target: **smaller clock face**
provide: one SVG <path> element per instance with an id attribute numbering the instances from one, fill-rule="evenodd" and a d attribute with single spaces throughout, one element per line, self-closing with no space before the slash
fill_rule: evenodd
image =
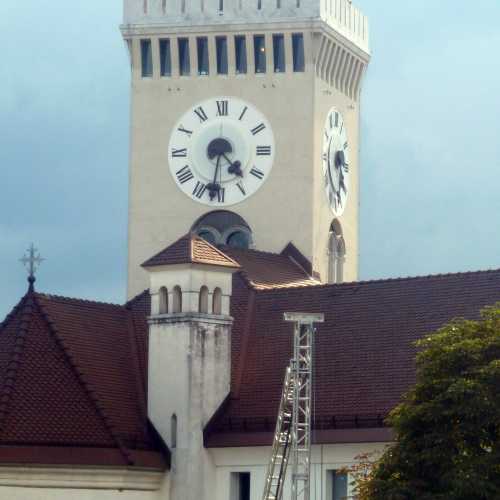
<path id="1" fill-rule="evenodd" d="M 185 112 L 174 128 L 170 138 L 169 149 L 169 159 L 170 171 L 178 187 L 194 201 L 212 206 L 227 206 L 241 202 L 253 194 L 264 184 L 272 168 L 275 148 L 273 135 L 270 124 L 261 112 L 249 103 L 234 97 L 215 97 L 206 101 L 196 104 Z"/>
<path id="2" fill-rule="evenodd" d="M 338 216 L 342 215 L 346 206 L 349 190 L 349 147 L 346 128 L 342 114 L 333 107 L 329 112 L 325 122 L 323 134 L 322 162 L 324 182 L 326 193 L 330 207 L 334 214 Z"/>

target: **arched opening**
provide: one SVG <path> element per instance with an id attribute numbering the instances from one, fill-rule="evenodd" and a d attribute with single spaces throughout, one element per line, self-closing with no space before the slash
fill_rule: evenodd
<path id="1" fill-rule="evenodd" d="M 176 414 L 173 414 L 171 418 L 171 448 L 174 449 L 177 447 L 177 418 Z"/>
<path id="2" fill-rule="evenodd" d="M 159 291 L 159 314 L 166 314 L 169 312 L 168 309 L 168 291 L 166 287 L 161 287 Z"/>
<path id="3" fill-rule="evenodd" d="M 200 237 L 209 243 L 213 245 L 217 245 L 220 244 L 221 236 L 218 232 L 212 228 L 204 226 L 197 231 L 198 236 Z"/>
<path id="4" fill-rule="evenodd" d="M 225 244 L 233 248 L 244 249 L 248 249 L 251 244 L 251 236 L 249 232 L 244 228 L 235 228 L 236 230 L 232 229 L 226 237 L 225 240 Z"/>
<path id="5" fill-rule="evenodd" d="M 199 312 L 202 313 L 208 313 L 208 289 L 206 286 L 202 286 L 199 293 Z"/>
<path id="6" fill-rule="evenodd" d="M 218 314 L 218 315 L 222 314 L 222 293 L 221 289 L 217 287 L 217 288 L 214 289 L 213 295 L 212 310 L 213 314 Z"/>
<path id="7" fill-rule="evenodd" d="M 251 248 L 253 244 L 252 232 L 249 226 L 242 217 L 232 212 L 225 210 L 217 210 L 208 213 L 197 220 L 193 225 L 191 230 L 210 243 L 214 245 L 227 245 L 236 248 Z"/>
<path id="8" fill-rule="evenodd" d="M 178 313 L 182 312 L 182 291 L 180 287 L 181 286 L 175 286 L 173 290 L 172 311 L 174 313 Z"/>
<path id="9" fill-rule="evenodd" d="M 334 220 L 331 225 L 330 230 L 328 244 L 328 283 L 342 283 L 344 278 L 344 266 L 346 250 L 345 243 L 342 233 L 342 229 L 338 221 Z"/>

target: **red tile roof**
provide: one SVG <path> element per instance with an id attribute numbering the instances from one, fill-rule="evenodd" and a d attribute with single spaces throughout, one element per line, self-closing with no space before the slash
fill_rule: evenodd
<path id="1" fill-rule="evenodd" d="M 107 465 L 125 465 L 152 466 L 162 469 L 167 465 L 156 438 L 148 427 L 143 363 L 144 346 L 139 345 L 147 335 L 145 317 L 138 323 L 135 317 L 134 306 L 125 307 L 53 296 L 29 292 L 13 312 L 0 327 L 0 445 L 10 447 L 1 451 L 0 460 L 12 460 L 12 450 L 16 450 L 13 456 L 28 457 L 35 447 L 44 448 L 51 457 L 50 450 L 55 448 L 90 448 L 103 451 L 101 455 L 96 453 L 91 465 L 100 463 L 98 456 L 108 456 Z M 67 455 L 68 463 L 73 463 L 76 457 Z M 82 453 L 80 458 L 91 455 Z"/>
<path id="2" fill-rule="evenodd" d="M 336 285 L 317 285 L 303 270 L 286 256 L 275 256 L 261 252 L 226 249 L 229 258 L 239 262 L 245 269 L 234 274 L 231 313 L 235 319 L 232 330 L 231 393 L 205 430 L 206 446 L 237 446 L 270 444 L 285 368 L 291 356 L 292 326 L 283 321 L 283 313 L 289 311 L 323 312 L 327 321 L 318 326 L 315 343 L 314 438 L 316 442 L 390 440 L 390 430 L 382 428 L 382 419 L 414 381 L 414 341 L 456 316 L 476 317 L 483 306 L 500 301 L 500 270 Z M 32 292 L 27 294 L 0 327 L 0 462 L 103 465 L 128 465 L 164 468 L 168 459 L 146 416 L 149 293 L 145 292 L 123 306 L 51 296 Z"/>
<path id="3" fill-rule="evenodd" d="M 311 277 L 298 263 L 287 255 L 271 253 L 262 251 L 237 249 L 226 246 L 219 246 L 221 250 L 239 264 L 242 268 L 241 273 L 250 285 L 257 290 L 310 286 L 321 284 L 321 282 Z"/>
<path id="4" fill-rule="evenodd" d="M 193 233 L 189 233 L 178 240 L 142 264 L 143 267 L 151 267 L 164 265 L 183 264 L 189 263 L 213 265 L 234 268 L 240 267 L 235 261 L 213 246 L 203 239 Z"/>
<path id="5" fill-rule="evenodd" d="M 231 395 L 205 430 L 206 446 L 237 446 L 270 444 L 281 391 L 283 376 L 292 354 L 292 325 L 283 321 L 283 313 L 289 311 L 325 313 L 325 322 L 317 326 L 314 360 L 314 398 L 315 440 L 320 443 L 342 438 L 336 434 L 343 428 L 380 427 L 384 418 L 415 380 L 414 358 L 415 352 L 414 341 L 433 331 L 455 317 L 477 318 L 480 308 L 500 300 L 500 270 L 490 271 L 298 288 L 278 289 L 267 291 L 249 290 L 247 285 L 238 275 L 234 279 L 235 289 L 231 312 L 235 319 L 232 335 L 232 378 Z"/>

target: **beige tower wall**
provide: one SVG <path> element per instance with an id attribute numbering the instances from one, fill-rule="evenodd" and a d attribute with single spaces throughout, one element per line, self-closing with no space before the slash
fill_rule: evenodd
<path id="1" fill-rule="evenodd" d="M 147 287 L 149 278 L 139 264 L 187 232 L 198 218 L 214 209 L 193 201 L 179 190 L 169 171 L 168 142 L 174 126 L 181 116 L 196 103 L 217 96 L 233 96 L 246 100 L 263 112 L 273 128 L 276 143 L 274 167 L 266 182 L 258 191 L 243 202 L 227 208 L 244 218 L 252 229 L 255 248 L 279 253 L 291 240 L 311 262 L 324 281 L 327 277 L 328 259 L 327 250 L 328 232 L 333 216 L 328 206 L 323 187 L 321 162 L 322 130 L 326 114 L 335 105 L 344 115 L 348 128 L 352 168 L 350 197 L 347 209 L 341 220 L 347 247 L 345 280 L 357 280 L 358 236 L 358 192 L 357 163 L 359 116 L 356 94 L 348 96 L 320 73 L 318 64 L 325 58 L 322 39 L 328 37 L 357 57 L 367 59 L 367 54 L 322 22 L 295 22 L 263 23 L 247 26 L 239 24 L 172 28 L 162 25 L 123 28 L 124 37 L 129 41 L 132 59 L 131 132 L 129 197 L 128 294 L 130 298 Z M 229 75 L 215 75 L 215 38 L 218 34 L 228 37 Z M 253 63 L 253 34 L 265 34 L 267 49 L 267 70 L 265 74 L 255 74 Z M 207 36 L 209 40 L 210 76 L 197 76 L 196 36 Z M 246 34 L 248 71 L 245 75 L 235 75 L 234 34 Z M 273 73 L 272 33 L 285 34 L 286 72 Z M 191 76 L 178 76 L 177 37 L 190 37 Z M 305 73 L 293 72 L 291 33 L 304 33 Z M 159 38 L 169 38 L 171 42 L 173 74 L 167 78 L 160 77 L 159 58 Z M 153 51 L 153 75 L 150 79 L 141 77 L 140 38 L 151 39 Z"/>
<path id="2" fill-rule="evenodd" d="M 349 193 L 346 207 L 342 215 L 337 217 L 331 210 L 328 203 L 324 187 L 321 154 L 316 154 L 314 158 L 315 177 L 314 182 L 314 222 L 313 245 L 313 265 L 315 270 L 319 272 L 324 281 L 328 275 L 328 252 L 329 228 L 335 218 L 341 226 L 346 248 L 344 271 L 344 281 L 356 281 L 358 277 L 359 245 L 359 134 L 359 108 L 358 103 L 341 93 L 319 78 L 315 82 L 315 150 L 321 152 L 322 148 L 323 130 L 328 111 L 333 107 L 342 113 L 347 129 L 350 159 L 350 182 Z"/>

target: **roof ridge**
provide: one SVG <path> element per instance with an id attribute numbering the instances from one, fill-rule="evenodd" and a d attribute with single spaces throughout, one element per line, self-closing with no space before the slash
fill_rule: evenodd
<path id="1" fill-rule="evenodd" d="M 225 245 L 221 244 L 222 245 L 217 245 L 216 249 L 223 248 L 230 248 L 232 252 L 233 251 L 238 252 L 245 252 L 258 254 L 265 255 L 269 255 L 277 257 L 288 257 L 279 253 L 267 251 L 250 248 L 246 249 L 236 248 L 230 247 L 229 245 Z"/>
<path id="2" fill-rule="evenodd" d="M 59 333 L 55 322 L 37 298 L 39 294 L 34 294 L 34 301 L 55 339 L 56 343 L 61 349 L 72 370 L 77 378 L 94 407 L 103 424 L 116 444 L 127 464 L 128 465 L 133 465 L 134 461 L 131 454 L 123 443 L 119 436 L 117 436 L 113 429 L 114 425 L 106 413 L 100 402 L 96 396 L 91 383 L 87 381 L 85 375 L 78 367 L 74 361 L 74 358 L 64 340 Z"/>
<path id="3" fill-rule="evenodd" d="M 186 236 L 188 240 L 188 245 L 190 262 L 194 262 L 194 247 L 193 242 L 196 236 L 194 232 L 190 231 L 190 232 L 186 234 Z"/>
<path id="4" fill-rule="evenodd" d="M 10 322 L 16 315 L 19 311 L 19 310 L 23 305 L 28 295 L 33 292 L 28 291 L 11 310 L 5 317 L 3 321 L 1 322 L 0 323 L 0 331 L 7 326 Z"/>
<path id="5" fill-rule="evenodd" d="M 149 289 L 146 289 L 141 292 L 133 297 L 129 300 L 125 302 L 124 306 L 126 309 L 130 309 L 135 303 L 141 300 L 144 296 L 149 295 Z"/>
<path id="6" fill-rule="evenodd" d="M 195 234 L 192 234 L 194 235 L 190 238 L 190 242 L 192 253 L 192 259 L 194 263 L 194 250 L 193 241 L 196 240 L 202 243 L 207 245 L 212 249 L 214 250 L 221 256 L 235 264 L 236 266 L 240 267 L 239 263 L 237 262 L 231 257 L 222 251 L 214 245 L 213 245 L 206 240 Z"/>
<path id="7" fill-rule="evenodd" d="M 169 265 L 184 264 L 196 264 L 240 268 L 239 264 L 229 256 L 194 233 L 188 233 L 183 236 L 144 262 L 141 266 L 145 268 Z"/>
<path id="8" fill-rule="evenodd" d="M 140 362 L 137 344 L 137 336 L 135 330 L 135 323 L 132 310 L 127 310 L 126 319 L 126 327 L 128 339 L 130 343 L 131 356 L 131 360 L 135 368 L 133 372 L 137 375 L 133 377 L 139 401 L 138 405 L 141 418 L 146 427 L 148 417 L 147 406 L 147 389 L 144 385 L 144 381 L 142 375 L 141 363 Z"/>
<path id="9" fill-rule="evenodd" d="M 33 294 L 37 297 L 42 297 L 48 300 L 67 301 L 98 305 L 114 307 L 118 308 L 122 308 L 125 306 L 120 304 L 102 301 L 65 296 L 46 293 L 36 292 Z"/>
<path id="10" fill-rule="evenodd" d="M 327 288 L 329 287 L 334 288 L 341 287 L 345 288 L 355 286 L 378 283 L 388 283 L 406 281 L 429 280 L 454 276 L 460 276 L 480 274 L 486 274 L 500 272 L 500 268 L 495 269 L 490 269 L 471 271 L 467 271 L 431 274 L 425 275 L 409 276 L 390 278 L 384 278 L 367 280 L 343 282 L 341 283 L 319 283 L 318 285 L 306 284 L 298 286 L 296 285 L 285 285 L 279 287 L 281 290 L 314 286 L 321 288 Z M 277 289 L 275 288 L 269 290 L 265 289 L 259 291 L 274 291 Z"/>
<path id="11" fill-rule="evenodd" d="M 16 334 L 15 343 L 11 356 L 7 365 L 6 375 L 3 386 L 0 389 L 1 400 L 0 398 L 0 433 L 6 417 L 13 392 L 13 386 L 14 386 L 20 364 L 20 358 L 24 350 L 25 338 L 29 332 L 28 324 L 29 324 L 33 313 L 34 295 L 30 290 L 23 298 L 16 308 L 18 313 L 21 309 L 21 316 L 19 328 Z"/>

